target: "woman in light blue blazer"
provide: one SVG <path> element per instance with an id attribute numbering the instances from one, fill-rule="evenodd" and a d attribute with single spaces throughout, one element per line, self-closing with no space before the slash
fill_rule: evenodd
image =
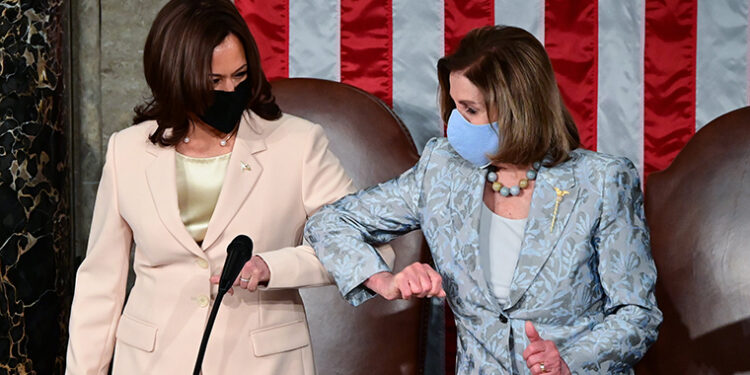
<path id="1" fill-rule="evenodd" d="M 325 267 L 331 272 L 345 299 L 356 306 L 378 293 L 388 299 L 445 295 L 454 313 L 458 332 L 457 374 L 506 374 L 633 373 L 632 369 L 655 340 L 662 317 L 654 296 L 656 270 L 651 255 L 638 172 L 629 160 L 580 149 L 579 136 L 556 85 L 551 63 L 542 45 L 529 33 L 518 28 L 497 26 L 477 29 L 466 35 L 456 52 L 438 61 L 442 117 L 447 124 L 447 138 L 432 139 L 426 146 L 417 165 L 397 178 L 349 196 L 322 209 L 308 220 L 305 233 Z M 416 263 L 394 275 L 370 244 L 383 243 L 414 229 L 421 229 L 430 247 L 435 267 Z"/>

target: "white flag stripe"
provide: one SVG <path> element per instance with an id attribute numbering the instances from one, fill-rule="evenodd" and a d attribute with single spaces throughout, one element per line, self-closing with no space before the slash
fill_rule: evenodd
<path id="1" fill-rule="evenodd" d="M 443 135 L 443 125 L 438 112 L 437 95 L 438 86 L 436 64 L 438 59 L 444 55 L 444 4 L 442 0 L 392 0 L 393 40 L 393 108 L 409 129 L 417 148 L 420 152 L 429 138 Z"/>
<path id="2" fill-rule="evenodd" d="M 309 77 L 340 81 L 340 0 L 289 0 L 289 77 Z"/>
<path id="3" fill-rule="evenodd" d="M 696 131 L 719 115 L 748 104 L 748 0 L 738 1 L 698 1 L 697 28 L 696 85 Z"/>
<path id="4" fill-rule="evenodd" d="M 531 33 L 542 43 L 544 43 L 544 38 L 545 0 L 495 0 L 495 24 L 513 26 L 523 28 Z"/>
<path id="5" fill-rule="evenodd" d="M 644 142 L 643 138 L 644 128 L 644 75 L 643 71 L 645 30 L 645 0 L 622 1 L 618 0 L 599 0 L 598 49 L 597 151 L 627 157 L 635 164 L 643 177 L 644 153 Z"/>

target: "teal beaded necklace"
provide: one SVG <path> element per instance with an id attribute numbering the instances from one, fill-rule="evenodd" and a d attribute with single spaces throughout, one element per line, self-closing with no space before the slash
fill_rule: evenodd
<path id="1" fill-rule="evenodd" d="M 522 189 L 528 188 L 529 181 L 536 179 L 538 171 L 541 166 L 541 162 L 534 162 L 531 167 L 526 173 L 526 178 L 521 179 L 517 185 L 509 187 L 505 186 L 498 181 L 497 170 L 499 169 L 493 165 L 489 165 L 486 176 L 486 181 L 490 183 L 493 191 L 498 192 L 504 197 L 520 195 Z"/>

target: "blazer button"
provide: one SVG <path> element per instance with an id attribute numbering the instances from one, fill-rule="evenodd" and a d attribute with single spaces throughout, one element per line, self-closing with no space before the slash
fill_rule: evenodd
<path id="1" fill-rule="evenodd" d="M 499 318 L 500 322 L 504 324 L 506 324 L 508 321 L 507 317 L 503 315 L 500 315 Z"/>
<path id="2" fill-rule="evenodd" d="M 209 304 L 209 299 L 207 296 L 203 295 L 202 295 L 197 298 L 197 302 L 200 307 L 204 308 L 208 306 Z"/>
<path id="3" fill-rule="evenodd" d="M 207 269 L 208 267 L 208 262 L 205 260 L 201 258 L 197 258 L 195 261 L 196 265 L 203 269 Z"/>

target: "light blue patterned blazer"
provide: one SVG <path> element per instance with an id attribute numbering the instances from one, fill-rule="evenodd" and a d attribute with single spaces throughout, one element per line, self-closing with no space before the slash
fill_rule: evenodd
<path id="1" fill-rule="evenodd" d="M 361 284 L 372 275 L 389 269 L 370 244 L 387 242 L 404 233 L 421 228 L 430 247 L 437 271 L 441 274 L 449 303 L 455 315 L 458 334 L 457 374 L 529 374 L 521 354 L 528 344 L 524 328 L 525 320 L 532 321 L 543 338 L 553 340 L 573 373 L 632 373 L 632 367 L 655 341 L 662 316 L 654 297 L 656 270 L 650 252 L 649 235 L 644 217 L 642 193 L 637 172 L 628 160 L 584 150 L 574 150 L 569 160 L 551 168 L 541 167 L 537 178 L 524 237 L 510 291 L 509 302 L 503 305 L 493 296 L 479 262 L 479 225 L 484 183 L 484 170 L 475 167 L 458 155 L 444 138 L 432 139 L 425 148 L 418 164 L 397 178 L 354 194 L 323 208 L 308 220 L 305 235 L 324 265 L 331 273 L 346 300 L 357 306 L 374 295 Z"/>

